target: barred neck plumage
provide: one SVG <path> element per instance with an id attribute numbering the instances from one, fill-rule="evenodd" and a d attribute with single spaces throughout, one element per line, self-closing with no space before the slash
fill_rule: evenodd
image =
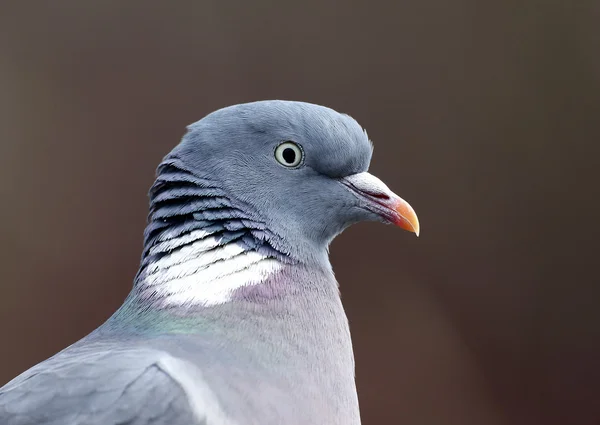
<path id="1" fill-rule="evenodd" d="M 210 306 L 228 302 L 235 290 L 247 286 L 259 284 L 286 264 L 293 262 L 289 256 L 275 248 L 273 242 L 279 238 L 270 232 L 259 219 L 250 206 L 231 198 L 211 181 L 198 177 L 176 157 L 168 156 L 157 169 L 157 178 L 150 191 L 150 211 L 144 237 L 144 248 L 140 267 L 135 280 L 135 288 L 138 296 L 168 305 L 197 305 Z"/>

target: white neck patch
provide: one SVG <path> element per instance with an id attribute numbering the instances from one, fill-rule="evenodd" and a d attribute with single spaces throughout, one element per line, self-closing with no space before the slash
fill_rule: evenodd
<path id="1" fill-rule="evenodd" d="M 194 242 L 165 255 L 148 266 L 141 278 L 140 283 L 143 288 L 155 292 L 166 304 L 175 306 L 186 305 L 212 306 L 222 304 L 230 301 L 235 290 L 243 287 L 260 284 L 282 267 L 281 262 L 253 251 L 246 250 L 241 243 L 235 241 L 221 246 L 218 238 L 202 230 L 197 230 L 184 237 Z M 163 251 L 166 246 L 156 246 L 157 250 Z M 159 245 L 169 244 L 167 240 Z"/>

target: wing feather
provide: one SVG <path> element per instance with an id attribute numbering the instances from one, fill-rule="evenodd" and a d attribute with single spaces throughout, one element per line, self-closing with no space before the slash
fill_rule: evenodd
<path id="1" fill-rule="evenodd" d="M 150 425 L 154 424 L 187 425 L 201 424 L 205 421 L 200 419 L 191 407 L 185 389 L 160 366 L 161 352 L 156 350 L 140 349 L 119 349 L 112 346 L 93 346 L 81 348 L 68 349 L 39 364 L 17 377 L 0 389 L 0 423 L 4 425 L 63 425 L 67 424 L 104 425 Z"/>

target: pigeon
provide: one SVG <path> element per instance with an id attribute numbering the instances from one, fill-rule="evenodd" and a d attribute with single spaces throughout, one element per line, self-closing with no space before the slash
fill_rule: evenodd
<path id="1" fill-rule="evenodd" d="M 0 425 L 316 425 L 360 425 L 360 415 L 355 380 L 355 364 L 349 326 L 328 256 L 330 242 L 349 225 L 363 221 L 380 221 L 419 234 L 419 223 L 413 208 L 368 171 L 373 148 L 365 130 L 351 117 L 323 106 L 302 102 L 275 100 L 246 103 L 222 108 L 189 125 L 180 143 L 161 161 L 149 193 L 150 205 L 140 265 L 131 291 L 120 308 L 98 328 L 74 344 L 28 370 L 0 388 Z"/>

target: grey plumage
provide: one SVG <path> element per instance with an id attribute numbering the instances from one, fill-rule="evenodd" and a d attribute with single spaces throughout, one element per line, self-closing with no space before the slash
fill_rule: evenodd
<path id="1" fill-rule="evenodd" d="M 390 221 L 418 234 L 418 222 L 411 208 L 374 177 L 366 174 L 373 148 L 364 130 L 351 118 L 324 107 L 300 102 L 266 101 L 222 108 L 189 127 L 181 143 L 163 159 L 150 192 L 150 207 L 140 268 L 132 290 L 120 309 L 103 325 L 78 342 L 22 374 L 0 389 L 0 423 L 8 425 L 51 424 L 291 425 L 322 424 L 358 425 L 360 421 L 354 378 L 354 362 L 348 325 L 328 258 L 328 244 L 348 225 L 364 220 Z M 288 167 L 276 154 L 283 141 L 294 141 L 286 155 L 303 155 L 298 166 Z"/>

